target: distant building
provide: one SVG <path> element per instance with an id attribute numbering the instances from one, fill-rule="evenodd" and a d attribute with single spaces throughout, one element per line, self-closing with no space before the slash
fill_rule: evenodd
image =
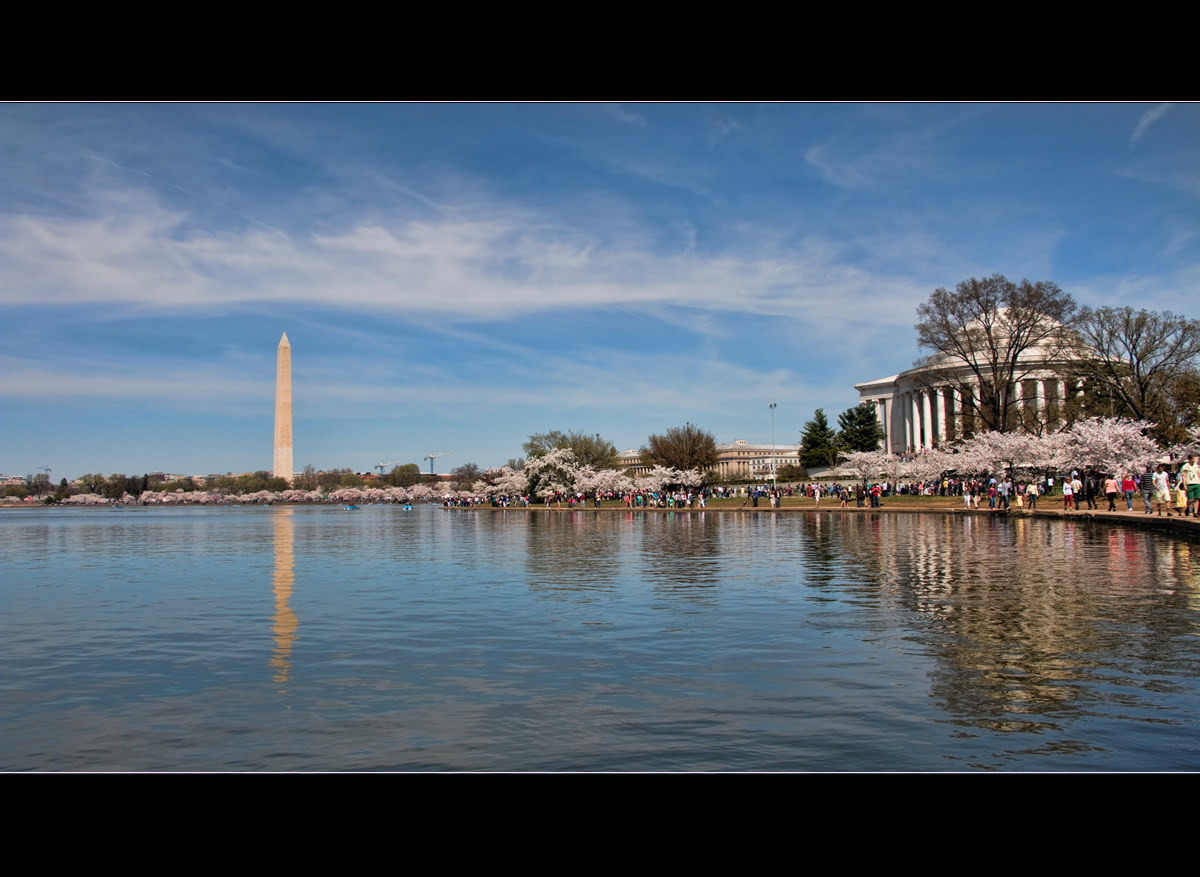
<path id="1" fill-rule="evenodd" d="M 718 462 L 708 470 L 721 480 L 771 480 L 773 472 L 785 465 L 799 465 L 800 444 L 754 444 L 744 440 L 737 440 L 733 442 L 717 444 Z M 629 449 L 618 455 L 618 464 L 630 478 L 647 473 L 654 467 L 642 461 L 639 450 Z"/>
<path id="2" fill-rule="evenodd" d="M 647 473 L 652 469 L 652 466 L 643 463 L 640 456 L 640 452 L 635 449 L 628 449 L 618 455 L 618 465 L 628 476 L 633 477 Z"/>
<path id="3" fill-rule="evenodd" d="M 721 480 L 771 480 L 773 474 L 784 465 L 800 466 L 800 444 L 754 444 L 742 439 L 730 443 L 717 444 L 718 462 L 712 469 Z"/>

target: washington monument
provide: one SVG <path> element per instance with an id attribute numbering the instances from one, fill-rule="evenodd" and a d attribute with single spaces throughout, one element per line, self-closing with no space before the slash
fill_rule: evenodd
<path id="1" fill-rule="evenodd" d="M 273 476 L 287 479 L 290 483 L 293 476 L 292 400 L 291 373 L 291 348 L 285 331 L 277 348 L 277 376 L 276 391 Z"/>

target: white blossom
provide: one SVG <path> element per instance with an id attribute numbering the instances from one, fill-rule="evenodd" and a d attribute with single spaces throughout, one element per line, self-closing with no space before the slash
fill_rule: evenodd
<path id="1" fill-rule="evenodd" d="M 1132 421 L 1110 418 L 1093 418 L 1075 423 L 1066 433 L 1073 462 L 1078 465 L 1096 468 L 1106 472 L 1141 471 L 1156 460 L 1163 453 L 1154 440 L 1145 434 L 1153 425 L 1144 421 Z"/>
<path id="2" fill-rule="evenodd" d="M 528 480 L 528 491 L 535 496 L 545 498 L 559 492 L 566 493 L 574 490 L 575 479 L 580 466 L 573 452 L 565 448 L 557 448 L 527 461 L 523 473 Z"/>

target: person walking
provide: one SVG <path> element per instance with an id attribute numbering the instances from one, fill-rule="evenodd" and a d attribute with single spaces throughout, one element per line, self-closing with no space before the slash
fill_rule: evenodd
<path id="1" fill-rule="evenodd" d="M 1120 486 L 1113 475 L 1109 475 L 1105 480 L 1104 485 L 1104 492 L 1108 502 L 1108 512 L 1116 512 L 1115 502 L 1120 490 Z"/>
<path id="2" fill-rule="evenodd" d="M 997 488 L 998 498 L 1000 503 L 1006 511 L 1010 510 L 1010 497 L 1013 487 L 1011 482 L 1006 475 L 1001 481 Z"/>
<path id="3" fill-rule="evenodd" d="M 1153 498 L 1155 489 L 1154 480 L 1154 473 L 1152 467 L 1148 466 L 1142 474 L 1140 480 L 1140 488 L 1144 503 L 1145 509 L 1144 514 L 1148 515 L 1153 514 Z"/>
<path id="4" fill-rule="evenodd" d="M 1132 472 L 1127 472 L 1122 482 L 1122 487 L 1127 505 L 1127 511 L 1132 511 L 1133 496 L 1137 489 L 1137 483 Z"/>
<path id="5" fill-rule="evenodd" d="M 1195 455 L 1189 454 L 1186 462 L 1180 469 L 1181 482 L 1185 491 L 1187 500 L 1184 512 L 1185 516 L 1200 517 L 1200 466 L 1196 462 Z"/>
<path id="6" fill-rule="evenodd" d="M 1164 505 L 1167 510 L 1167 517 L 1171 517 L 1169 478 L 1164 465 L 1160 464 L 1153 476 L 1154 492 L 1154 501 L 1157 508 L 1158 516 L 1162 516 Z"/>

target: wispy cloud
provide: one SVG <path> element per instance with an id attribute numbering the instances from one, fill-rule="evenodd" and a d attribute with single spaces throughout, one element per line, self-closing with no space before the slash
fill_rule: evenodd
<path id="1" fill-rule="evenodd" d="M 727 114 L 718 112 L 710 115 L 708 119 L 709 133 L 709 142 L 710 146 L 742 130 L 742 123 Z"/>
<path id="2" fill-rule="evenodd" d="M 1174 107 L 1174 103 L 1167 102 L 1158 105 L 1142 114 L 1131 136 L 1130 141 L 1131 145 L 1137 143 L 1151 126 L 1162 118 Z"/>
<path id="3" fill-rule="evenodd" d="M 892 184 L 908 180 L 914 172 L 926 173 L 931 164 L 926 156 L 912 144 L 905 145 L 895 144 L 863 152 L 853 147 L 835 142 L 828 142 L 810 147 L 805 153 L 805 160 L 820 172 L 823 179 L 836 186 L 847 188 L 865 188 Z"/>
<path id="4" fill-rule="evenodd" d="M 258 302 L 298 302 L 350 310 L 430 313 L 453 319 L 508 318 L 521 314 L 613 306 L 629 308 L 680 305 L 704 311 L 733 311 L 828 320 L 849 305 L 898 288 L 895 282 L 839 261 L 836 250 L 815 241 L 793 250 L 771 246 L 735 254 L 662 254 L 629 242 L 606 242 L 586 230 L 541 222 L 516 212 L 487 218 L 365 223 L 331 234 L 295 234 L 258 228 L 215 232 L 190 228 L 185 213 L 167 210 L 140 194 L 114 193 L 102 216 L 86 219 L 21 215 L 0 217 L 0 279 L 7 304 L 71 305 L 93 303 L 162 311 L 189 310 L 200 313 Z"/>
<path id="5" fill-rule="evenodd" d="M 116 400 L 155 399 L 160 407 L 190 407 L 209 410 L 218 403 L 225 409 L 246 403 L 259 406 L 273 398 L 274 386 L 270 368 L 264 368 L 261 380 L 248 382 L 244 369 L 203 363 L 172 369 L 159 364 L 153 373 L 131 368 L 129 364 L 91 363 L 83 370 L 76 363 L 62 364 L 33 362 L 16 357 L 0 355 L 0 395 L 6 398 Z M 186 398 L 180 396 L 180 387 L 187 387 Z"/>
<path id="6" fill-rule="evenodd" d="M 607 103 L 599 105 L 611 117 L 625 124 L 645 128 L 648 124 L 646 120 L 641 114 L 624 108 L 621 104 L 613 103 Z"/>

